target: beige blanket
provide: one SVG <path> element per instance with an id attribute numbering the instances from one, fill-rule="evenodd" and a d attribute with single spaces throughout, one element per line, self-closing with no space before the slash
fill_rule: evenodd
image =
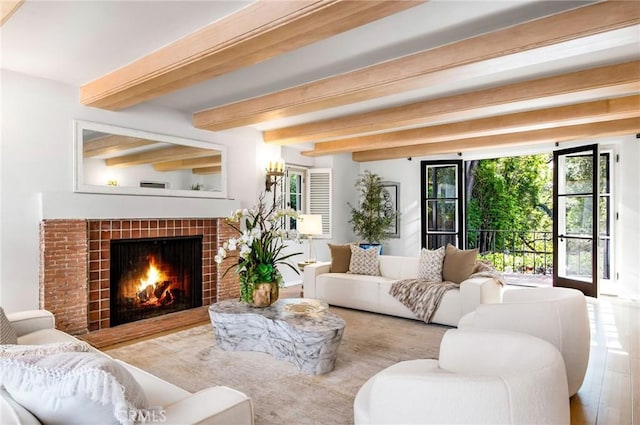
<path id="1" fill-rule="evenodd" d="M 405 279 L 393 283 L 390 289 L 389 293 L 395 298 L 408 308 L 422 320 L 427 323 L 430 323 L 445 293 L 449 290 L 459 288 L 459 284 L 451 282 L 430 282 L 424 279 Z"/>

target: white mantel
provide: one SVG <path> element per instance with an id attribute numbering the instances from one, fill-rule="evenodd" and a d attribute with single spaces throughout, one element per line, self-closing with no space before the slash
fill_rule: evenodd
<path id="1" fill-rule="evenodd" d="M 234 210 L 240 208 L 240 202 L 232 199 L 193 198 L 183 197 L 138 196 L 107 194 L 94 194 L 63 192 L 40 192 L 39 197 L 41 219 L 97 219 L 120 218 L 193 218 L 227 217 Z"/>

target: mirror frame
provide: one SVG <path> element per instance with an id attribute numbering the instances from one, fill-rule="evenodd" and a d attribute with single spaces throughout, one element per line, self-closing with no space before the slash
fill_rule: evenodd
<path id="1" fill-rule="evenodd" d="M 227 152 L 226 146 L 192 139 L 155 133 L 146 131 L 80 120 L 74 120 L 74 192 L 85 193 L 113 194 L 124 195 L 184 197 L 195 198 L 227 198 L 227 166 L 226 162 Z M 127 187 L 84 184 L 83 130 L 88 130 L 117 135 L 142 138 L 170 144 L 216 150 L 221 154 L 221 191 L 206 191 L 182 189 L 170 189 L 135 187 Z"/>

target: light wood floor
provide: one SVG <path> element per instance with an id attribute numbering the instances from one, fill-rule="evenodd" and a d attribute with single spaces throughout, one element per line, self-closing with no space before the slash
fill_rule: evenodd
<path id="1" fill-rule="evenodd" d="M 591 347 L 589 363 L 584 383 L 580 390 L 571 400 L 571 425 L 640 425 L 640 302 L 604 296 L 597 299 L 588 298 L 588 305 L 591 328 Z M 301 284 L 281 289 L 281 297 L 300 297 Z"/>
<path id="2" fill-rule="evenodd" d="M 571 400 L 571 423 L 576 425 L 581 424 L 611 425 L 640 424 L 640 302 L 603 296 L 597 299 L 588 298 L 588 304 L 591 327 L 591 347 L 589 363 L 586 378 L 580 390 Z"/>

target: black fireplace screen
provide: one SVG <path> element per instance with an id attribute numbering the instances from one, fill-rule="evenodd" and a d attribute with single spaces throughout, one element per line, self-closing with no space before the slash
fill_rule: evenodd
<path id="1" fill-rule="evenodd" d="M 111 240 L 110 253 L 110 309 L 110 325 L 114 326 L 177 311 L 202 306 L 202 236 L 190 236 L 188 237 L 175 237 L 140 239 Z"/>

